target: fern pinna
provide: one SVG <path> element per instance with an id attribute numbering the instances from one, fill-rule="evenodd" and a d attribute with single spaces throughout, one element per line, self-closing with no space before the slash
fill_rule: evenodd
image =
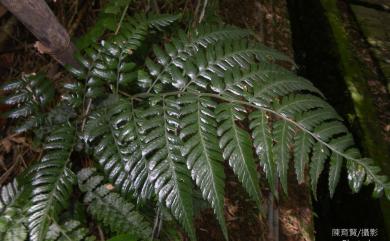
<path id="1" fill-rule="evenodd" d="M 383 192 L 390 199 L 390 185 L 370 159 L 361 157 L 350 134 L 337 113 L 325 100 L 323 94 L 310 82 L 279 66 L 280 62 L 292 62 L 288 57 L 255 41 L 250 31 L 224 25 L 213 26 L 205 24 L 192 31 L 164 31 L 177 17 L 165 16 L 139 16 L 127 19 L 118 34 L 86 49 L 79 57 L 82 68 L 68 68 L 80 81 L 65 84 L 66 93 L 62 95 L 65 104 L 69 105 L 78 115 L 53 128 L 44 146 L 45 154 L 29 173 L 32 181 L 31 202 L 26 213 L 30 241 L 42 241 L 49 235 L 51 240 L 57 240 L 60 234 L 82 229 L 81 237 L 87 237 L 87 232 L 77 222 L 69 221 L 66 229 L 57 222 L 71 195 L 76 179 L 72 165 L 72 153 L 84 151 L 95 163 L 97 170 L 83 169 L 77 178 L 90 214 L 113 233 L 132 233 L 142 239 L 150 239 L 155 231 L 148 215 L 143 216 L 133 203 L 141 206 L 148 201 L 166 208 L 184 229 L 191 240 L 196 240 L 194 224 L 193 192 L 195 186 L 212 208 L 227 240 L 229 236 L 224 216 L 225 175 L 224 166 L 226 162 L 256 205 L 261 208 L 261 196 L 257 163 L 262 167 L 271 190 L 276 195 L 279 184 L 287 194 L 289 161 L 293 160 L 298 183 L 305 181 L 305 168 L 309 168 L 311 188 L 315 197 L 318 179 L 325 167 L 325 162 L 329 159 L 329 190 L 332 197 L 345 163 L 351 189 L 356 193 L 363 184 L 374 184 L 374 196 L 380 196 Z M 18 90 L 5 98 L 5 103 L 18 104 L 16 111 L 21 109 L 22 105 L 35 106 L 47 98 L 37 98 L 25 90 L 36 89 L 39 85 L 32 85 L 35 77 L 26 75 L 21 83 L 4 85 L 4 91 Z M 13 111 L 8 117 L 27 117 L 41 112 L 30 111 L 16 116 Z M 156 40 L 156 31 L 165 37 L 160 41 Z M 44 121 L 34 122 L 37 129 Z M 46 91 L 40 91 L 39 95 L 46 95 Z"/>

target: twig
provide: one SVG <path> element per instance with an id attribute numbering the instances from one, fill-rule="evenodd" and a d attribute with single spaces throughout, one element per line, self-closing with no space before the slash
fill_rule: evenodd
<path id="1" fill-rule="evenodd" d="M 198 23 L 200 24 L 202 21 L 204 17 L 206 9 L 208 2 L 208 0 L 205 0 L 203 6 L 199 19 Z"/>
<path id="2" fill-rule="evenodd" d="M 103 232 L 100 226 L 98 225 L 97 227 L 99 235 L 100 240 L 103 241 L 105 240 L 105 237 Z"/>
<path id="3" fill-rule="evenodd" d="M 122 13 L 121 17 L 116 29 L 114 34 L 117 35 L 119 31 L 125 16 L 130 3 L 130 2 L 129 0 L 125 8 Z"/>
<path id="4" fill-rule="evenodd" d="M 88 101 L 86 109 L 83 116 L 83 120 L 81 128 L 81 131 L 83 131 L 86 123 L 86 120 L 90 110 L 92 102 L 92 99 L 90 98 L 86 101 Z"/>
<path id="5" fill-rule="evenodd" d="M 68 32 L 70 36 L 74 36 L 73 35 L 75 31 L 78 27 L 80 25 L 81 21 L 86 13 L 87 13 L 91 5 L 92 4 L 84 4 L 82 9 L 79 12 L 76 19 L 71 24 L 69 28 L 68 27 Z"/>

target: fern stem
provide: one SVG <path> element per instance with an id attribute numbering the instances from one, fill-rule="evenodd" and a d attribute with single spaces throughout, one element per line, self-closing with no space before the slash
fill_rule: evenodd
<path id="1" fill-rule="evenodd" d="M 271 109 L 253 104 L 245 101 L 234 99 L 217 94 L 209 93 L 202 93 L 183 91 L 173 91 L 171 92 L 167 92 L 159 94 L 158 95 L 165 97 L 166 96 L 173 96 L 177 95 L 179 96 L 183 94 L 189 93 L 195 95 L 199 97 L 209 97 L 213 98 L 232 103 L 240 104 L 271 113 L 277 116 L 282 119 L 287 121 L 298 127 L 298 128 L 312 136 L 316 140 L 334 152 L 348 160 L 355 162 L 363 167 L 366 171 L 373 179 L 375 183 L 384 184 L 376 176 L 365 162 L 360 159 L 355 158 L 348 155 L 338 150 L 328 143 L 319 138 L 316 134 L 308 130 L 304 127 L 298 123 L 284 115 L 277 112 Z M 140 98 L 148 98 L 157 94 L 150 93 L 141 93 L 133 95 L 126 95 L 133 99 Z"/>
<path id="2" fill-rule="evenodd" d="M 129 3 L 127 3 L 125 8 L 122 13 L 121 17 L 116 29 L 114 34 L 117 35 L 120 29 L 125 16 L 130 3 L 130 1 L 127 2 Z"/>

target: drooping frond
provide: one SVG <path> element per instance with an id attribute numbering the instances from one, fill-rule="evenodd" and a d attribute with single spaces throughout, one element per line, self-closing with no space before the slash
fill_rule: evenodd
<path id="1" fill-rule="evenodd" d="M 252 132 L 253 143 L 255 148 L 256 153 L 260 161 L 260 165 L 262 166 L 267 178 L 271 191 L 276 194 L 275 190 L 276 188 L 275 182 L 276 172 L 276 164 L 274 159 L 273 148 L 273 139 L 271 134 L 271 130 L 269 122 L 269 116 L 264 112 L 256 110 L 252 112 L 249 116 L 250 122 L 249 126 Z"/>
<path id="2" fill-rule="evenodd" d="M 224 182 L 225 176 L 224 172 L 222 152 L 219 147 L 217 129 L 217 123 L 214 111 L 217 103 L 209 98 L 200 98 L 190 95 L 183 95 L 178 102 L 182 105 L 180 127 L 181 129 L 180 136 L 183 141 L 182 153 L 186 158 L 187 167 L 191 172 L 192 178 L 200 189 L 202 193 L 203 198 L 207 200 L 211 205 L 221 226 L 223 233 L 227 238 L 227 230 L 224 217 Z"/>
<path id="3" fill-rule="evenodd" d="M 21 79 L 6 83 L 0 89 L 9 93 L 1 102 L 5 104 L 14 106 L 14 108 L 8 112 L 4 113 L 5 117 L 13 119 L 20 119 L 21 122 L 14 131 L 17 133 L 24 132 L 43 125 L 45 120 L 44 113 L 46 109 L 54 97 L 54 88 L 51 81 L 43 77 L 42 75 L 31 74 L 29 75 L 22 75 Z"/>
<path id="4" fill-rule="evenodd" d="M 220 139 L 218 144 L 223 151 L 223 158 L 228 161 L 233 170 L 251 197 L 260 209 L 260 190 L 258 182 L 258 178 L 252 150 L 252 141 L 248 131 L 238 126 L 237 121 L 244 121 L 246 117 L 246 111 L 244 107 L 240 105 L 228 104 L 224 103 L 219 105 L 216 110 L 217 120 L 219 122 L 218 133 Z"/>
<path id="5" fill-rule="evenodd" d="M 322 172 L 324 168 L 324 164 L 329 154 L 329 151 L 327 147 L 321 143 L 318 142 L 314 145 L 313 150 L 313 156 L 310 165 L 310 175 L 311 185 L 313 193 L 315 199 L 317 199 L 317 184 L 319 177 Z"/>
<path id="6" fill-rule="evenodd" d="M 110 184 L 104 185 L 102 176 L 99 176 L 95 173 L 95 169 L 87 168 L 81 170 L 78 174 L 78 179 L 80 190 L 86 193 L 84 199 L 84 203 L 88 205 L 88 210 L 95 218 L 112 231 L 118 233 L 134 233 L 146 240 L 150 239 L 152 231 L 151 225 L 139 212 L 135 210 L 135 206 L 116 193 L 110 191 Z"/>
<path id="7" fill-rule="evenodd" d="M 150 197 L 153 188 L 149 180 L 149 173 L 146 159 L 142 154 L 140 134 L 136 122 L 136 117 L 131 102 L 113 96 L 105 102 L 94 112 L 90 116 L 85 128 L 84 137 L 86 141 L 90 143 L 95 142 L 94 151 L 95 157 L 103 168 L 107 177 L 123 195 L 131 192 L 136 192 L 136 197 L 143 199 Z"/>
<path id="8" fill-rule="evenodd" d="M 60 225 L 56 223 L 54 223 L 50 226 L 46 236 L 46 241 L 92 241 L 96 240 L 96 238 L 87 234 L 89 233 L 87 229 L 83 227 L 79 221 L 74 220 L 70 220 L 63 223 L 65 224 Z"/>
<path id="9" fill-rule="evenodd" d="M 45 154 L 37 165 L 33 167 L 31 182 L 32 188 L 31 206 L 28 210 L 28 218 L 29 236 L 32 241 L 41 241 L 45 239 L 48 228 L 51 222 L 56 219 L 60 211 L 67 206 L 68 199 L 72 191 L 72 187 L 75 182 L 75 175 L 68 165 L 75 141 L 75 132 L 73 128 L 66 125 L 57 128 L 47 137 L 44 146 Z"/>
<path id="10" fill-rule="evenodd" d="M 309 162 L 310 158 L 310 154 L 314 141 L 313 137 L 306 133 L 302 131 L 301 131 L 295 135 L 294 140 L 295 143 L 294 148 L 294 162 L 295 172 L 297 176 L 298 183 L 302 183 L 304 182 L 305 172 L 305 167 Z"/>
<path id="11" fill-rule="evenodd" d="M 287 193 L 287 188 L 288 166 L 291 157 L 290 153 L 290 149 L 292 144 L 293 136 L 294 132 L 293 127 L 288 121 L 284 120 L 279 120 L 274 123 L 273 128 L 273 138 L 276 143 L 273 149 L 274 157 L 274 161 L 275 159 L 277 165 L 277 169 L 280 179 L 283 190 Z"/>
<path id="12" fill-rule="evenodd" d="M 177 132 L 179 124 L 178 120 L 179 108 L 174 98 L 165 98 L 151 100 L 152 104 L 151 108 L 138 111 L 137 115 L 139 119 L 138 123 L 142 136 L 142 153 L 149 162 L 150 178 L 154 185 L 155 192 L 158 198 L 159 202 L 163 203 L 171 212 L 176 219 L 180 222 L 188 234 L 191 240 L 195 240 L 195 232 L 193 222 L 192 191 L 190 177 L 190 173 L 186 167 L 185 163 L 180 150 L 182 143 Z"/>

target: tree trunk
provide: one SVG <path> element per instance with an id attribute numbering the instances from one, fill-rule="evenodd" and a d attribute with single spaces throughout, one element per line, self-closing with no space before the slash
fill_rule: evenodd
<path id="1" fill-rule="evenodd" d="M 79 67 L 79 63 L 75 60 L 74 55 L 75 48 L 66 30 L 59 22 L 47 4 L 44 0 L 0 0 L 0 2 L 22 22 L 28 30 L 32 32 L 39 41 L 36 45 L 39 52 L 49 54 L 62 65 L 70 65 L 74 67 Z"/>

